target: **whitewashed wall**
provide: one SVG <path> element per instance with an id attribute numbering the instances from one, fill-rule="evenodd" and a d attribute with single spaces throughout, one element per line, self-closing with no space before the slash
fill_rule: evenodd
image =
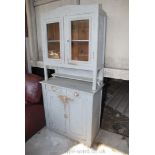
<path id="1" fill-rule="evenodd" d="M 80 0 L 80 4 L 85 4 L 98 3 L 102 4 L 102 8 L 104 9 L 107 14 L 108 18 L 107 19 L 107 41 L 106 45 L 105 62 L 105 67 L 108 68 L 117 69 L 121 69 L 128 70 L 129 68 L 129 0 Z"/>

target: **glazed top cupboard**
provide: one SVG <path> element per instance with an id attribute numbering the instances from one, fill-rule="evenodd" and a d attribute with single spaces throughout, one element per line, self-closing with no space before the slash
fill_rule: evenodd
<path id="1" fill-rule="evenodd" d="M 41 24 L 42 36 L 43 58 L 45 69 L 46 71 L 46 66 L 50 66 L 55 69 L 55 76 L 62 76 L 62 77 L 66 75 L 70 76 L 74 79 L 79 78 L 82 80 L 92 82 L 92 89 L 96 90 L 98 86 L 102 85 L 103 78 L 104 56 L 105 42 L 105 38 L 106 16 L 100 5 L 71 5 L 60 7 L 54 10 L 51 10 L 50 13 L 44 15 Z"/>

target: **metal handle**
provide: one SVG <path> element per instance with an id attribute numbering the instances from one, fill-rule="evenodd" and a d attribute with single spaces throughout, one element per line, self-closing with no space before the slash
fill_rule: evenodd
<path id="1" fill-rule="evenodd" d="M 67 100 L 66 96 L 60 95 L 57 97 L 64 103 L 68 102 L 67 101 Z"/>
<path id="2" fill-rule="evenodd" d="M 58 96 L 60 100 L 64 103 L 68 103 L 68 101 L 72 100 L 72 99 L 66 96 L 60 95 Z"/>

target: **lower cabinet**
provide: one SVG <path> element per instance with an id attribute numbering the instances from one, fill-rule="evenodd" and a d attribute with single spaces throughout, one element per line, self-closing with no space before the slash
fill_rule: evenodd
<path id="1" fill-rule="evenodd" d="M 44 93 L 43 92 L 44 98 L 44 104 L 46 119 L 46 124 L 48 128 L 53 130 L 59 133 L 69 137 L 73 139 L 84 143 L 89 146 L 90 146 L 93 140 L 92 137 L 94 136 L 92 135 L 93 129 L 92 119 L 93 115 L 93 97 L 94 95 L 90 93 L 69 88 L 68 88 L 57 86 L 46 84 L 42 84 L 43 89 Z"/>

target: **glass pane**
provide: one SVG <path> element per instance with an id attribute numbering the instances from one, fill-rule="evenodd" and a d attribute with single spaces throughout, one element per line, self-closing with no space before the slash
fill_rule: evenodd
<path id="1" fill-rule="evenodd" d="M 59 32 L 60 34 L 59 29 L 59 23 L 57 22 L 58 23 L 53 23 L 47 24 L 47 30 L 48 40 L 59 40 L 60 39 L 60 35 Z"/>
<path id="2" fill-rule="evenodd" d="M 57 23 L 53 23 L 47 24 L 47 32 L 48 48 L 48 58 L 56 59 L 60 59 L 60 37 L 59 26 L 59 22 L 55 22 Z"/>
<path id="3" fill-rule="evenodd" d="M 72 42 L 72 60 L 87 61 L 88 61 L 88 42 Z"/>
<path id="4" fill-rule="evenodd" d="M 71 21 L 71 28 L 72 40 L 89 40 L 89 20 L 79 20 L 75 21 Z"/>
<path id="5" fill-rule="evenodd" d="M 59 59 L 60 59 L 60 43 L 58 42 L 48 42 L 48 58 Z"/>

